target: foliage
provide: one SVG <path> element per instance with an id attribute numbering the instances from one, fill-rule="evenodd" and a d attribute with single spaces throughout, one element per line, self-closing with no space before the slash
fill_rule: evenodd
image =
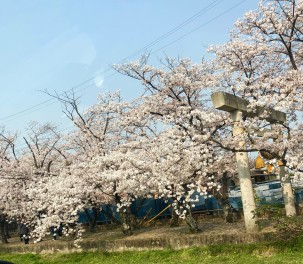
<path id="1" fill-rule="evenodd" d="M 285 216 L 285 208 L 281 205 L 260 205 L 256 210 L 256 216 L 259 218 L 257 222 L 260 228 L 265 228 L 268 224 L 275 228 L 276 232 L 275 235 L 278 239 L 289 240 L 293 240 L 303 235 L 303 215 L 295 216 Z"/>
<path id="2" fill-rule="evenodd" d="M 161 250 L 116 252 L 88 252 L 64 254 L 21 254 L 0 254 L 0 259 L 11 261 L 15 263 L 32 264 L 82 263 L 94 264 L 101 263 L 113 263 L 117 264 L 122 263 L 204 263 L 229 263 L 234 264 L 239 263 L 300 263 L 303 256 L 302 251 L 302 240 L 289 243 L 282 242 L 250 244 L 246 245 L 234 244 L 221 245 L 201 247 L 197 247 L 179 250 L 173 250 L 169 249 Z"/>
<path id="3" fill-rule="evenodd" d="M 274 225 L 277 230 L 278 236 L 282 237 L 284 239 L 297 238 L 295 237 L 302 236 L 303 232 L 303 216 L 294 216 L 288 217 L 284 216 L 282 217 L 277 217 L 274 221 Z"/>
<path id="4" fill-rule="evenodd" d="M 96 103 L 82 112 L 80 102 L 73 92 L 49 94 L 61 102 L 63 111 L 74 125 L 72 130 L 63 136 L 52 124 L 29 123 L 27 136 L 23 137 L 25 148 L 17 152 L 15 145 L 18 140 L 18 133 L 11 133 L 2 128 L 0 133 L 0 215 L 7 220 L 14 219 L 25 223 L 30 228 L 31 236 L 38 240 L 49 233 L 49 228 L 64 224 L 64 234 L 81 237 L 82 229 L 77 223 L 79 211 L 87 209 L 98 212 L 101 205 L 112 203 L 117 205 L 125 231 L 130 229 L 129 206 L 134 199 L 157 196 L 166 200 L 173 200 L 172 206 L 176 215 L 188 220 L 193 229 L 199 229 L 191 215 L 191 210 L 198 198 L 192 195 L 196 192 L 206 196 L 212 191 L 227 201 L 226 192 L 222 192 L 222 174 L 235 174 L 235 153 L 246 151 L 259 151 L 276 160 L 282 160 L 294 173 L 294 177 L 300 177 L 303 169 L 303 126 L 300 117 L 303 110 L 302 92 L 303 82 L 303 37 L 303 6 L 301 0 L 281 0 L 267 1 L 263 0 L 255 11 L 248 12 L 236 23 L 228 43 L 210 48 L 216 57 L 212 60 L 195 63 L 185 58 L 165 58 L 159 67 L 149 65 L 148 56 L 143 56 L 140 60 L 115 66 L 118 72 L 141 82 L 145 94 L 131 102 L 124 102 L 118 93 L 101 94 Z M 213 109 L 210 99 L 210 93 L 217 90 L 228 92 L 249 101 L 248 112 L 237 124 L 245 129 L 245 145 L 242 137 L 233 136 L 232 130 L 233 122 L 228 114 Z M 269 119 L 272 111 L 267 107 L 287 113 L 288 122 L 273 124 Z M 272 129 L 261 138 L 254 132 L 265 128 Z M 254 114 L 260 107 L 264 110 L 258 117 Z M 286 231 L 287 225 L 280 224 L 281 230 Z M 298 224 L 292 223 L 291 228 L 295 231 Z"/>

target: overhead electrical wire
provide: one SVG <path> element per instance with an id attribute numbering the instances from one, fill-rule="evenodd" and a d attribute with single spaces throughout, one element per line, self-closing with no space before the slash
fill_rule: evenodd
<path id="1" fill-rule="evenodd" d="M 11 116 L 10 116 L 7 118 L 11 117 L 11 118 L 4 121 L 6 123 L 10 122 L 21 117 L 25 116 L 30 113 L 32 113 L 45 108 L 56 103 L 56 99 L 54 98 L 52 98 L 48 100 L 42 105 L 42 104 L 37 105 L 36 108 L 31 107 L 33 108 L 28 109 L 28 111 L 24 112 L 19 112 L 17 117 Z M 78 90 L 78 92 L 82 90 L 88 89 L 90 87 L 94 85 L 92 84 L 88 85 L 83 88 L 84 89 Z M 42 107 L 39 107 L 40 106 Z"/>
<path id="2" fill-rule="evenodd" d="M 150 43 L 137 51 L 128 56 L 122 60 L 117 63 L 122 63 L 122 62 L 139 54 L 140 54 L 145 51 L 149 48 L 153 46 L 174 33 L 191 22 L 195 20 L 202 15 L 206 13 L 224 1 L 222 0 L 216 0 L 189 18 L 185 20 L 185 21 L 178 25 L 174 28 L 166 33 L 162 35 L 155 40 Z"/>
<path id="3" fill-rule="evenodd" d="M 191 34 L 201 28 L 216 20 L 232 10 L 243 3 L 247 1 L 248 0 L 243 0 L 222 12 L 218 15 L 209 20 L 197 27 L 178 38 L 173 41 L 172 41 L 165 45 L 155 51 L 154 51 L 149 54 L 154 54 L 162 50 L 167 47 Z M 13 117 L 15 115 L 20 114 L 33 109 L 46 103 L 50 102 L 55 99 L 53 98 L 48 100 L 47 100 L 29 108 L 23 111 L 21 111 L 13 115 L 6 117 L 5 118 Z M 61 94 L 62 95 L 75 89 L 79 88 L 85 84 L 86 83 L 94 79 L 95 77 L 100 75 L 100 73 L 99 73 L 78 85 L 67 91 Z M 119 62 L 120 63 L 121 63 L 126 60 L 132 56 L 135 56 L 136 53 L 133 53 Z M 74 126 L 70 126 L 60 130 L 58 131 L 60 132 L 64 131 L 73 127 Z M 103 73 L 113 68 L 109 67 L 102 72 Z M 88 85 L 88 87 L 83 88 L 79 91 L 86 89 L 92 85 Z M 184 22 L 190 20 L 188 19 L 179 25 L 184 25 Z M 172 30 L 168 32 L 175 32 L 173 28 Z M 158 38 L 160 42 L 160 38 L 165 35 L 165 34 Z M 201 9 L 200 11 L 196 14 L 201 13 Z M 111 76 L 115 75 L 115 73 L 110 75 Z M 219 1 L 214 1 L 213 3 L 218 2 Z M 145 49 L 143 48 L 142 47 L 141 51 Z M 219 2 L 221 2 L 224 0 L 220 0 Z M 150 44 L 145 47 L 147 47 L 152 44 Z M 0 122 L 3 118 L 0 118 Z M 19 146 L 24 144 L 20 144 Z M 191 16 L 194 17 L 195 15 Z M 24 148 L 19 148 L 22 149 Z"/>
<path id="4" fill-rule="evenodd" d="M 151 55 L 158 52 L 167 47 L 180 40 L 189 35 L 198 30 L 204 26 L 205 26 L 217 19 L 224 15 L 230 11 L 243 3 L 247 1 L 248 0 L 242 0 L 235 5 L 221 13 L 213 18 L 202 24 L 194 29 L 190 31 L 178 38 L 173 41 L 170 42 L 164 46 L 152 52 L 151 51 Z"/>
<path id="5" fill-rule="evenodd" d="M 208 24 L 222 16 L 233 9 L 248 0 L 242 0 L 235 5 L 226 10 L 218 15 L 211 19 L 185 34 L 180 37 L 169 43 L 157 50 L 151 53 L 152 54 L 158 52 L 164 48 L 171 45 L 176 42 L 190 34 L 196 31 L 202 27 Z M 122 62 L 134 54 L 133 52 L 133 54 L 127 57 L 120 61 L 121 62 Z M 95 76 L 90 78 L 89 81 L 94 79 L 97 76 L 99 76 L 99 74 Z M 71 126 L 69 127 L 59 131 L 61 131 L 66 130 L 73 127 L 74 126 Z M 80 87 L 86 83 L 84 82 L 81 83 L 81 84 L 76 87 L 79 87 Z M 112 68 L 108 67 L 104 72 L 109 70 Z M 50 99 L 46 101 L 48 102 L 55 99 Z M 87 89 L 87 87 L 83 88 L 85 89 L 80 89 L 82 90 Z M 73 88 L 68 91 L 70 91 L 75 88 L 74 86 Z M 165 35 L 162 35 L 162 36 L 157 39 L 159 39 Z M 180 24 L 181 26 L 182 24 L 183 26 L 184 22 Z M 111 74 L 111 76 L 115 75 L 115 73 L 113 74 Z M 214 1 L 212 4 L 216 2 L 218 1 Z M 193 18 L 196 14 L 192 16 Z M 197 14 L 202 12 L 200 11 Z M 40 106 L 42 103 L 39 104 L 39 105 Z M 185 20 L 188 21 L 189 19 Z M 144 48 L 140 49 L 143 50 Z M 222 1 L 223 0 L 219 1 L 222 2 Z M 170 32 L 174 30 L 169 31 Z M 146 48 L 148 46 L 147 44 Z M 1 118 L 0 120 L 1 122 Z"/>
<path id="6" fill-rule="evenodd" d="M 159 37 L 142 48 L 124 58 L 117 63 L 122 63 L 127 60 L 139 54 L 149 48 L 153 46 L 169 36 L 173 34 L 185 26 L 198 18 L 202 15 L 206 13 L 221 3 L 224 0 L 216 0 L 211 3 L 178 25 L 169 31 Z M 32 106 L 23 110 L 7 116 L 3 117 L 0 118 L 0 121 L 8 122 L 15 119 L 10 119 L 14 117 L 18 118 L 24 115 L 20 115 L 23 114 L 32 110 L 42 105 L 48 104 L 49 103 L 55 101 L 55 98 L 50 98 L 50 99 L 43 101 L 42 102 Z M 63 95 L 72 91 L 76 91 L 85 84 L 91 81 L 92 81 L 98 76 L 105 73 L 113 68 L 109 67 L 108 68 L 89 78 L 81 83 L 62 93 L 59 95 Z"/>

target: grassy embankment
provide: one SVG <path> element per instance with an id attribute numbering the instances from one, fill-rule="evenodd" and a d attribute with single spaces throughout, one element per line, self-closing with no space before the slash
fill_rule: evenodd
<path id="1" fill-rule="evenodd" d="M 303 239 L 302 238 L 289 242 L 283 242 L 263 243 L 243 245 L 221 245 L 202 247 L 198 247 L 180 250 L 173 250 L 169 249 L 163 250 L 141 251 L 113 252 L 89 252 L 62 254 L 47 254 L 43 255 L 37 254 L 0 254 L 0 259 L 10 261 L 17 264 L 56 264 L 61 263 L 68 264 L 81 263 L 85 264 L 108 263 L 112 263 L 116 264 L 123 263 L 184 263 L 230 263 L 234 264 L 239 263 L 243 264 L 256 263 L 288 263 L 303 263 Z"/>

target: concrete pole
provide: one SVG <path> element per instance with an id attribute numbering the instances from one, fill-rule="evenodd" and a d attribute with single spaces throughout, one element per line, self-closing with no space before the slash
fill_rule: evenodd
<path id="1" fill-rule="evenodd" d="M 254 195 L 250 173 L 248 156 L 247 152 L 237 152 L 236 157 L 240 186 L 242 198 L 244 217 L 245 226 L 247 232 L 255 232 L 258 230 L 256 222 L 257 219 L 255 215 L 256 206 L 255 205 Z M 235 122 L 233 128 L 233 136 L 240 138 L 239 147 L 242 149 L 246 149 L 245 139 L 243 135 L 244 131 L 243 127 L 239 126 L 239 123 L 242 119 L 242 111 L 236 110 L 231 112 L 231 117 Z"/>
<path id="2" fill-rule="evenodd" d="M 288 174 L 287 176 L 285 164 L 286 166 L 286 161 L 284 160 L 285 161 L 280 160 L 281 164 L 279 164 L 279 176 L 281 184 L 282 190 L 283 199 L 285 208 L 286 216 L 295 216 L 296 212 L 295 201 L 293 192 L 289 175 Z M 281 132 L 278 136 L 278 139 L 282 140 L 282 135 Z"/>
<path id="3" fill-rule="evenodd" d="M 290 179 L 290 176 L 286 174 L 285 166 L 283 165 L 281 166 L 280 167 L 280 173 L 279 173 L 282 189 L 284 204 L 285 204 L 286 216 L 295 216 L 296 214 L 296 212 L 295 201 Z"/>

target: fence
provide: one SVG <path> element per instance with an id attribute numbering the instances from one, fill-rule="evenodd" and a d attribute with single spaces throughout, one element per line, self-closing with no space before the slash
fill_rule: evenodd
<path id="1" fill-rule="evenodd" d="M 147 199 L 138 199 L 133 202 L 131 206 L 131 213 L 136 216 L 137 219 L 141 219 L 145 217 L 149 219 L 164 211 L 157 217 L 162 218 L 169 217 L 171 214 L 171 209 L 164 210 L 168 205 L 172 203 L 172 200 L 165 201 L 161 199 L 154 199 L 151 198 Z M 280 181 L 273 181 L 269 182 L 254 184 L 255 193 L 258 198 L 258 205 L 271 205 L 284 204 L 281 185 Z M 215 211 L 220 211 L 221 208 L 217 200 L 213 197 L 206 197 L 202 196 L 195 192 L 192 196 L 198 195 L 198 202 L 194 203 L 195 207 L 192 208 L 193 213 L 198 212 L 202 212 L 211 214 Z M 112 222 L 113 217 L 118 220 L 120 216 L 117 210 L 117 206 L 108 204 L 101 207 L 101 211 L 97 218 L 97 222 L 102 223 L 107 223 Z M 237 210 L 242 209 L 241 193 L 239 187 L 232 187 L 229 192 L 229 201 L 232 207 Z M 298 205 L 303 199 L 303 188 L 302 187 L 294 189 L 295 199 L 295 203 Z M 81 212 L 79 214 L 79 222 L 86 223 L 87 221 L 85 213 Z"/>

